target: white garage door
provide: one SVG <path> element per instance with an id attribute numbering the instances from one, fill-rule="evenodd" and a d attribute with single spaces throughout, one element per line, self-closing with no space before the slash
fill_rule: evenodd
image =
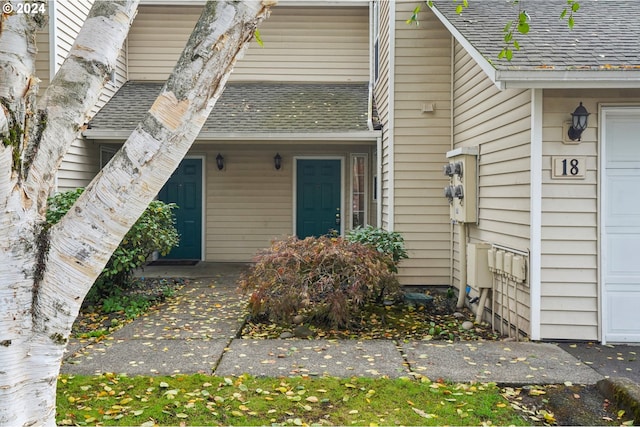
<path id="1" fill-rule="evenodd" d="M 602 152 L 603 171 L 602 200 L 602 259 L 603 305 L 603 340 L 607 342 L 640 342 L 640 108 L 604 108 L 602 120 L 604 148 Z"/>

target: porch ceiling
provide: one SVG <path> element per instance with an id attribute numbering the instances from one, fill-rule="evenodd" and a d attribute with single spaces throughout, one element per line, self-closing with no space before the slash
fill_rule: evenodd
<path id="1" fill-rule="evenodd" d="M 203 127 L 200 135 L 210 138 L 223 135 L 310 134 L 354 134 L 361 135 L 369 133 L 368 120 L 368 83 L 315 83 L 311 84 L 297 83 L 243 83 L 227 83 L 226 88 Z M 152 82 L 128 81 L 93 118 L 84 134 L 88 138 L 101 138 L 128 135 L 143 118 L 161 90 L 163 83 Z"/>

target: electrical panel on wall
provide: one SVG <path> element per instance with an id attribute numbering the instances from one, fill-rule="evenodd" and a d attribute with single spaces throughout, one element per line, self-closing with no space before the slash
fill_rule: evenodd
<path id="1" fill-rule="evenodd" d="M 445 187 L 444 194 L 450 202 L 450 216 L 452 220 L 457 222 L 472 223 L 477 222 L 477 160 L 478 152 L 477 147 L 463 147 L 448 152 L 446 156 L 449 160 L 449 163 L 444 165 L 444 174 L 450 177 L 450 181 L 449 186 Z"/>

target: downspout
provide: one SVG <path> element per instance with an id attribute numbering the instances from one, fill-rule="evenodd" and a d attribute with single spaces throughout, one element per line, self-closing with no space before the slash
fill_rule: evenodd
<path id="1" fill-rule="evenodd" d="M 375 64 L 375 53 L 374 49 L 375 39 L 375 35 L 373 31 L 374 15 L 374 0 L 369 1 L 369 88 L 368 111 L 367 125 L 369 130 L 373 132 L 373 123 L 372 116 L 373 112 L 374 82 L 375 76 L 374 72 Z M 376 205 L 376 228 L 382 228 L 382 214 L 381 191 L 380 179 L 382 176 L 382 161 L 381 157 L 382 151 L 382 139 L 379 135 L 376 139 L 376 185 L 374 186 Z"/>
<path id="2" fill-rule="evenodd" d="M 377 204 L 376 203 L 377 213 L 377 222 L 376 226 L 379 228 L 382 228 L 382 191 L 381 187 L 382 167 L 382 137 L 377 137 L 377 153 L 376 160 L 377 180 L 375 188 Z"/>
<path id="3" fill-rule="evenodd" d="M 457 306 L 457 308 L 461 308 L 465 305 L 467 281 L 467 254 L 466 247 L 468 230 L 465 222 L 458 222 L 459 231 L 460 271 L 460 279 Z M 450 127 L 451 131 L 450 142 L 451 149 L 454 149 L 454 111 L 454 72 L 455 62 L 454 58 L 455 52 L 455 41 L 452 35 L 451 40 L 451 64 L 450 79 L 451 83 L 450 90 Z M 451 284 L 453 284 L 454 260 L 454 246 L 453 242 L 454 232 L 454 226 L 452 221 L 450 230 L 451 236 Z"/>
<path id="4" fill-rule="evenodd" d="M 373 109 L 374 81 L 373 83 L 374 77 L 374 36 L 372 26 L 373 26 L 374 16 L 374 3 L 373 0 L 369 2 L 369 72 L 368 93 L 367 122 L 368 130 L 373 132 L 373 123 L 372 119 Z"/>
<path id="5" fill-rule="evenodd" d="M 125 64 L 125 81 L 128 82 L 129 80 L 129 38 L 128 36 L 125 40 L 125 50 L 124 54 Z"/>
<path id="6" fill-rule="evenodd" d="M 395 56 L 396 6 L 395 0 L 390 1 L 389 20 L 389 63 L 388 104 L 388 139 L 387 137 L 389 151 L 388 156 L 388 178 L 389 182 L 388 195 L 388 231 L 393 232 L 395 227 L 395 158 L 394 154 L 395 150 L 395 91 Z"/>
<path id="7" fill-rule="evenodd" d="M 464 307 L 466 294 L 467 278 L 467 255 L 466 251 L 467 231 L 467 227 L 466 223 L 462 222 L 458 223 L 459 227 L 459 237 L 460 259 L 460 285 L 457 304 L 457 308 L 461 308 Z"/>

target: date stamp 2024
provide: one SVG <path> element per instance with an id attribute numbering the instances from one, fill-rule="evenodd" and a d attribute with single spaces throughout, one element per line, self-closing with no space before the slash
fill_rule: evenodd
<path id="1" fill-rule="evenodd" d="M 28 14 L 32 15 L 41 14 L 46 14 L 46 2 L 28 2 L 13 4 L 9 2 L 4 2 L 2 5 L 2 13 L 7 15 L 16 14 Z"/>

